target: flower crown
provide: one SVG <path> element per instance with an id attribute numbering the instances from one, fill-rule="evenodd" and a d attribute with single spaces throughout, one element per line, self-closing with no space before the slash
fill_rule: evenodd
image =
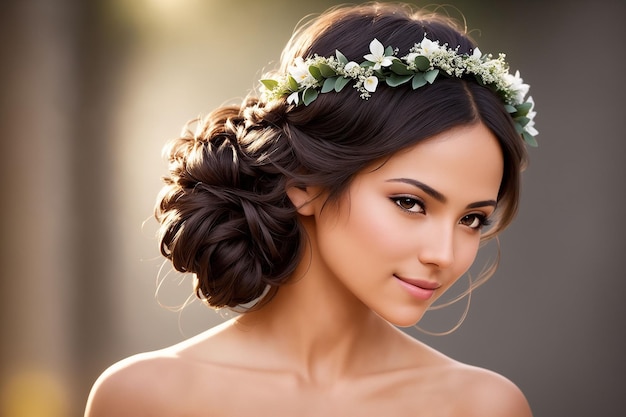
<path id="1" fill-rule="evenodd" d="M 316 99 L 320 93 L 339 92 L 351 81 L 355 81 L 353 87 L 359 92 L 362 99 L 368 99 L 377 88 L 380 82 L 384 82 L 392 88 L 408 83 L 415 89 L 434 82 L 439 75 L 460 78 L 467 75 L 473 76 L 479 84 L 490 87 L 502 98 L 506 111 L 510 113 L 518 132 L 529 145 L 538 146 L 534 137 L 539 133 L 534 126 L 534 102 L 532 97 L 524 98 L 529 90 L 529 84 L 524 84 L 518 70 L 514 75 L 510 74 L 504 53 L 495 58 L 490 54 L 482 55 L 479 49 L 475 47 L 471 55 L 458 53 L 458 49 L 449 48 L 447 44 L 440 45 L 438 41 L 433 41 L 424 36 L 423 40 L 412 47 L 407 55 L 400 58 L 396 57 L 397 51 L 390 47 L 385 47 L 375 38 L 369 45 L 371 53 L 364 55 L 365 61 L 359 64 L 346 58 L 338 49 L 335 56 L 323 57 L 316 55 L 305 60 L 299 56 L 288 70 L 288 74 L 276 79 L 262 79 L 264 101 L 279 100 L 286 96 L 288 103 L 297 106 L 301 104 L 308 105 Z"/>

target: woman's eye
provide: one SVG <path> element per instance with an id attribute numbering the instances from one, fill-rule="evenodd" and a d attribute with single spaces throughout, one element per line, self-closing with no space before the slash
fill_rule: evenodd
<path id="1" fill-rule="evenodd" d="M 405 211 L 413 213 L 423 213 L 424 209 L 422 203 L 414 198 L 408 197 L 396 197 L 392 199 L 395 204 Z"/>
<path id="2" fill-rule="evenodd" d="M 470 214 L 465 216 L 460 220 L 460 224 L 476 230 L 480 229 L 485 226 L 489 223 L 485 215 L 479 214 Z"/>

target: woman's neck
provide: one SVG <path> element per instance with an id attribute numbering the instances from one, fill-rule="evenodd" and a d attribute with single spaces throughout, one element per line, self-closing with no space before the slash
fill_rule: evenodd
<path id="1" fill-rule="evenodd" d="M 276 355 L 277 364 L 291 370 L 296 369 L 301 378 L 310 383 L 321 383 L 388 369 L 390 364 L 384 362 L 390 358 L 388 350 L 397 345 L 398 339 L 406 336 L 374 313 L 337 280 L 322 265 L 305 257 L 289 283 L 281 287 L 275 297 L 260 310 L 244 314 L 237 321 L 238 327 L 247 332 L 247 337 L 256 337 L 258 341 L 267 341 Z"/>

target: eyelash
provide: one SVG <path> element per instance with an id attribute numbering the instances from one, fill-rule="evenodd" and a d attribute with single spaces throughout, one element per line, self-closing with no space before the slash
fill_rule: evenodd
<path id="1" fill-rule="evenodd" d="M 476 230 L 480 230 L 485 227 L 490 225 L 491 224 L 491 220 L 484 215 L 482 214 L 477 213 L 473 213 L 467 215 L 462 218 L 460 222 L 467 218 L 472 218 L 472 223 L 471 221 L 469 225 L 466 225 L 471 228 L 469 229 Z M 470 225 L 474 223 L 474 220 L 478 220 L 478 225 L 473 227 Z"/>
<path id="2" fill-rule="evenodd" d="M 410 214 L 417 214 L 424 213 L 425 211 L 424 203 L 420 200 L 412 197 L 404 196 L 397 196 L 395 197 L 391 197 L 391 200 L 402 210 Z M 418 207 L 420 211 L 414 211 L 402 205 L 404 203 L 408 203 L 407 205 L 414 207 Z"/>
<path id="3" fill-rule="evenodd" d="M 420 200 L 413 197 L 403 196 L 398 196 L 396 197 L 390 197 L 391 201 L 402 210 L 411 215 L 413 215 L 425 213 L 424 203 Z M 491 224 L 491 220 L 485 215 L 478 213 L 471 213 L 462 217 L 459 223 L 464 225 L 473 230 L 479 230 Z M 412 207 L 419 207 L 419 211 L 412 211 Z M 401 204 L 411 205 L 411 209 L 406 207 Z M 472 225 L 477 220 L 479 225 L 473 226 Z M 464 222 L 465 219 L 472 219 L 468 222 Z"/>

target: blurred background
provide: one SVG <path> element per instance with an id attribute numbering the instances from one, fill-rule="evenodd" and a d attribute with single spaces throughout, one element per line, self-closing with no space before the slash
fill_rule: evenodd
<path id="1" fill-rule="evenodd" d="M 286 0 L 4 0 L 0 6 L 0 185 L 0 338 L 0 414 L 7 417 L 81 416 L 90 386 L 107 366 L 133 353 L 160 348 L 187 338 L 223 320 L 222 316 L 191 301 L 191 281 L 171 273 L 158 254 L 152 209 L 166 166 L 160 154 L 164 143 L 178 134 L 185 122 L 223 103 L 240 100 L 256 83 L 264 68 L 271 67 L 301 16 L 319 12 L 338 2 L 317 0 L 298 2 Z M 408 331 L 457 359 L 498 371 L 517 383 L 526 393 L 536 416 L 622 416 L 626 405 L 625 317 L 626 273 L 624 201 L 626 172 L 624 52 L 626 8 L 621 0 L 575 1 L 446 0 L 451 16 L 464 18 L 483 51 L 505 51 L 513 69 L 519 68 L 537 103 L 540 148 L 531 150 L 531 165 L 524 175 L 523 198 L 518 220 L 501 238 L 502 258 L 499 272 L 473 295 L 470 312 L 462 327 L 450 336 L 432 337 L 412 329 Z M 462 311 L 462 305 L 428 315 L 422 327 L 439 332 L 452 326 Z"/>

